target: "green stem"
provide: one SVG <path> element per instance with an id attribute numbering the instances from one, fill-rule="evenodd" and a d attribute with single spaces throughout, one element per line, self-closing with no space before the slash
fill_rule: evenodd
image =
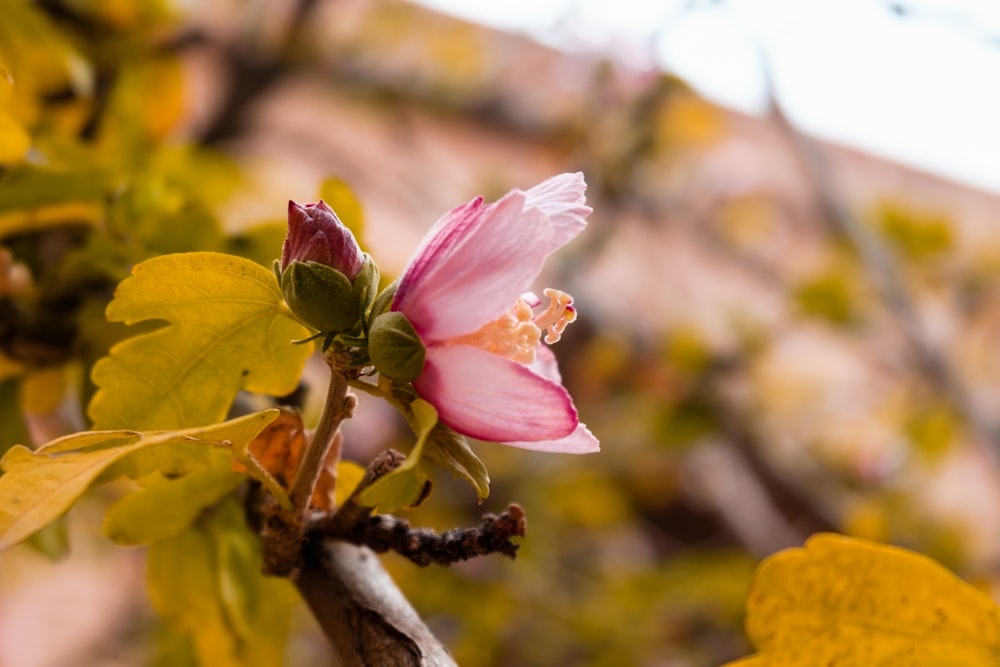
<path id="1" fill-rule="evenodd" d="M 336 462 L 339 458 L 340 439 L 335 437 L 343 420 L 352 417 L 356 399 L 349 392 L 348 377 L 340 370 L 331 366 L 330 382 L 323 411 L 312 441 L 308 445 L 289 491 L 289 497 L 296 511 L 304 513 L 307 508 L 321 471 L 333 456 L 333 464 L 329 473 L 335 474 Z M 331 447 L 337 447 L 336 451 L 332 451 Z"/>
<path id="2" fill-rule="evenodd" d="M 385 399 L 387 397 L 385 392 L 378 386 L 360 379 L 349 379 L 348 382 L 350 387 L 357 389 L 372 396 Z"/>

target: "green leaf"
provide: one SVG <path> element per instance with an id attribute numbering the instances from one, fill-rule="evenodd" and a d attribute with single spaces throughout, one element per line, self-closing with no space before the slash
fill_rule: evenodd
<path id="1" fill-rule="evenodd" d="M 110 181 L 107 173 L 95 168 L 84 168 L 73 170 L 60 170 L 31 166 L 22 166 L 4 172 L 0 178 L 0 238 L 18 233 L 37 231 L 45 227 L 73 224 L 96 224 L 101 217 L 102 202 L 108 191 Z"/>
<path id="2" fill-rule="evenodd" d="M 842 667 L 869 667 L 877 664 L 898 667 L 985 667 L 1000 664 L 1000 608 L 989 598 L 926 556 L 903 549 L 832 534 L 812 536 L 804 548 L 787 549 L 766 559 L 756 572 L 747 603 L 747 633 L 759 654 L 733 663 L 729 667 L 813 667 L 818 664 Z"/>
<path id="3" fill-rule="evenodd" d="M 471 483 L 476 490 L 477 496 L 480 501 L 485 500 L 489 495 L 489 485 L 490 481 L 487 469 L 480 459 L 475 455 L 464 436 L 455 432 L 443 424 L 438 423 L 432 431 L 423 455 L 444 467 L 457 476 L 465 479 Z"/>
<path id="4" fill-rule="evenodd" d="M 210 534 L 201 526 L 190 526 L 172 538 L 154 543 L 148 551 L 147 574 L 150 600 L 154 608 L 165 620 L 194 637 L 195 649 L 201 664 L 223 667 L 239 665 L 234 657 L 236 640 L 223 618 L 218 590 L 215 551 Z"/>
<path id="5" fill-rule="evenodd" d="M 247 527 L 241 509 L 235 500 L 230 500 L 202 515 L 199 520 L 171 538 L 154 543 L 149 549 L 148 578 L 151 602 L 156 610 L 175 627 L 192 635 L 200 664 L 216 667 L 266 667 L 282 664 L 290 624 L 292 607 L 297 603 L 297 595 L 288 580 L 262 576 L 259 540 Z"/>
<path id="6" fill-rule="evenodd" d="M 288 317 L 274 273 L 249 260 L 219 253 L 201 252 L 155 257 L 134 267 L 132 276 L 121 283 L 107 311 L 108 318 L 128 324 L 151 319 L 165 319 L 172 325 L 119 343 L 93 369 L 93 378 L 99 388 L 88 409 L 96 428 L 180 428 L 216 422 L 224 417 L 239 389 L 284 396 L 295 388 L 311 346 L 290 344 L 294 340 L 307 338 L 312 332 Z"/>
<path id="7" fill-rule="evenodd" d="M 267 604 L 268 600 L 261 600 L 257 587 L 249 584 L 260 577 L 261 569 L 260 545 L 257 537 L 244 530 L 231 530 L 230 525 L 246 523 L 242 513 L 234 504 L 228 503 L 219 509 L 221 521 L 214 522 L 212 533 L 217 555 L 220 602 L 228 624 L 239 637 L 246 641 L 253 639 L 254 627 L 254 617 L 261 604 Z"/>
<path id="8" fill-rule="evenodd" d="M 5 213 L 16 210 L 29 209 L 75 202 L 99 202 L 106 193 L 111 181 L 108 173 L 88 166 L 77 169 L 56 169 L 31 165 L 24 165 L 6 171 L 0 181 L 0 212 Z M 1 228 L 0 237 L 9 234 L 10 230 Z"/>
<path id="9" fill-rule="evenodd" d="M 226 468 L 195 471 L 180 478 L 165 478 L 159 473 L 154 473 L 157 480 L 148 487 L 132 493 L 122 498 L 109 509 L 104 519 L 103 532 L 113 541 L 122 545 L 141 545 L 168 538 L 178 533 L 193 521 L 205 509 L 215 504 L 244 481 L 245 477 Z"/>
<path id="10" fill-rule="evenodd" d="M 149 255 L 162 255 L 193 250 L 217 250 L 223 246 L 223 232 L 217 218 L 207 206 L 197 201 L 187 201 L 183 207 L 176 211 L 150 211 L 132 224 L 131 229 L 134 239 L 150 250 Z"/>
<path id="11" fill-rule="evenodd" d="M 116 470 L 123 474 L 129 467 L 115 464 L 129 463 L 128 458 L 143 460 L 143 454 L 185 445 L 224 447 L 238 447 L 252 439 L 280 413 L 276 410 L 267 410 L 212 426 L 185 430 L 144 433 L 123 430 L 79 433 L 57 439 L 33 452 L 20 444 L 9 450 L 0 463 L 5 473 L 0 477 L 0 551 L 21 541 L 58 518 L 94 483 L 110 477 L 109 471 Z"/>
<path id="12" fill-rule="evenodd" d="M 275 259 L 279 257 L 283 241 L 286 235 L 286 223 L 267 223 L 256 225 L 237 234 L 226 238 L 226 252 L 250 259 L 270 269 Z"/>
<path id="13" fill-rule="evenodd" d="M 359 494 L 359 503 L 364 506 L 374 508 L 381 513 L 392 513 L 401 508 L 417 505 L 426 495 L 427 476 L 418 468 L 424 446 L 438 421 L 437 411 L 430 403 L 418 398 L 410 406 L 411 413 L 409 419 L 411 427 L 417 436 L 417 442 L 404 463 L 398 468 L 378 479 Z"/>
<path id="14" fill-rule="evenodd" d="M 49 524 L 30 536 L 25 543 L 37 552 L 52 561 L 61 561 L 70 554 L 69 532 L 65 515 Z"/>
<path id="15" fill-rule="evenodd" d="M 6 0 L 3 4 L 3 21 L 0 21 L 0 44 L 3 48 L 3 54 L 11 66 L 17 65 L 12 77 L 17 85 L 24 86 L 29 93 L 42 94 L 60 90 L 69 85 L 77 95 L 88 96 L 92 93 L 95 75 L 90 65 L 73 46 L 62 30 L 51 19 L 50 15 L 35 3 L 22 0 Z"/>

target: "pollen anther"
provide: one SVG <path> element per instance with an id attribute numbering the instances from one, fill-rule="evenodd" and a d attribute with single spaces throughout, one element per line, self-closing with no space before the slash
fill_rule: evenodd
<path id="1" fill-rule="evenodd" d="M 553 289 L 544 289 L 543 294 L 551 301 L 545 310 L 536 315 L 533 309 L 541 304 L 535 295 L 529 294 L 518 299 L 509 311 L 496 320 L 485 325 L 474 333 L 452 339 L 446 344 L 458 344 L 471 345 L 526 365 L 535 362 L 535 352 L 541 343 L 542 331 L 546 330 L 545 343 L 550 344 L 557 342 L 568 324 L 576 319 L 576 310 L 572 307 L 573 299 L 569 294 Z"/>
<path id="2" fill-rule="evenodd" d="M 542 293 L 551 301 L 546 310 L 535 317 L 533 321 L 539 328 L 548 330 L 544 341 L 550 345 L 559 341 L 567 326 L 576 320 L 577 313 L 573 306 L 573 297 L 565 292 L 547 287 Z"/>

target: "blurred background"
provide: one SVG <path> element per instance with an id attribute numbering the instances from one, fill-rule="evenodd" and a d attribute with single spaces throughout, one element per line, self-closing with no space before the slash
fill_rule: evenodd
<path id="1" fill-rule="evenodd" d="M 126 332 L 99 321 L 112 289 L 136 260 L 165 252 L 216 248 L 270 262 L 279 252 L 287 200 L 314 201 L 337 177 L 355 193 L 364 211 L 363 244 L 389 276 L 399 272 L 423 234 L 443 212 L 481 193 L 490 200 L 563 171 L 584 171 L 593 212 L 587 232 L 548 263 L 543 282 L 573 293 L 581 316 L 554 349 L 583 419 L 602 442 L 601 454 L 559 457 L 477 443 L 493 481 L 490 500 L 477 508 L 473 489 L 437 469 L 434 495 L 407 519 L 445 530 L 519 501 L 530 525 L 515 562 L 490 557 L 446 569 L 421 569 L 391 555 L 384 560 L 411 601 L 462 665 L 713 666 L 751 652 L 742 633 L 743 605 L 753 568 L 761 558 L 824 530 L 904 545 L 930 555 L 988 591 L 1000 580 L 1000 223 L 1000 94 L 1000 13 L 988 2 L 879 1 L 469 2 L 378 0 L 39 0 L 7 0 L 0 18 L 0 63 L 14 85 L 0 90 L 0 263 L 1 443 L 40 442 L 83 427 L 88 365 Z M 72 555 L 53 564 L 25 545 L 0 556 L 0 666 L 186 664 L 177 639 L 157 624 L 144 596 L 142 551 L 112 547 L 98 530 L 107 498 L 97 493 L 71 515 Z M 347 434 L 346 456 L 363 462 L 388 445 L 406 450 L 411 436 L 391 411 L 364 398 Z M 328 651 L 304 610 L 297 618 L 287 664 L 325 664 Z M 317 418 L 313 391 L 305 415 Z"/>

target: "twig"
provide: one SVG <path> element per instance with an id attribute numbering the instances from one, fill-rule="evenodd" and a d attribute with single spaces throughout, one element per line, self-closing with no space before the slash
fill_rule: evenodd
<path id="1" fill-rule="evenodd" d="M 290 509 L 282 508 L 272 495 L 264 501 L 261 535 L 264 555 L 264 570 L 269 574 L 289 577 L 301 564 L 302 544 L 311 512 L 310 501 L 321 473 L 325 469 L 330 476 L 335 474 L 342 439 L 337 437 L 341 422 L 352 417 L 356 404 L 356 397 L 349 393 L 348 378 L 345 370 L 339 367 L 334 360 L 331 364 L 330 382 L 322 414 L 314 436 L 307 444 L 289 491 Z"/>
<path id="2" fill-rule="evenodd" d="M 857 250 L 866 269 L 875 282 L 887 307 L 900 323 L 920 368 L 932 384 L 947 397 L 955 408 L 983 441 L 993 445 L 988 454 L 995 462 L 1000 451 L 1000 427 L 979 408 L 946 357 L 930 340 L 914 302 L 901 277 L 894 259 L 886 247 L 871 230 L 850 213 L 837 194 L 828 163 L 813 141 L 801 133 L 787 117 L 775 95 L 766 54 L 761 49 L 760 57 L 766 82 L 770 116 L 789 141 L 791 146 L 805 167 L 806 173 L 813 185 L 820 204 L 830 221 L 844 234 Z"/>
<path id="3" fill-rule="evenodd" d="M 335 437 L 343 421 L 352 417 L 356 404 L 356 399 L 348 390 L 348 379 L 340 369 L 332 366 L 329 386 L 323 410 L 313 438 L 307 446 L 289 491 L 289 497 L 294 507 L 305 513 L 321 471 L 327 464 L 331 475 L 335 471 L 339 453 L 331 449 L 340 446 L 340 439 Z"/>
<path id="4" fill-rule="evenodd" d="M 354 544 L 365 545 L 379 553 L 394 551 L 421 566 L 435 564 L 446 566 L 450 564 L 493 553 L 500 553 L 512 559 L 516 557 L 518 546 L 511 541 L 511 537 L 524 537 L 526 528 L 525 512 L 519 505 L 511 503 L 506 512 L 499 515 L 487 514 L 483 516 L 481 524 L 475 528 L 455 529 L 440 534 L 428 529 L 413 529 L 406 520 L 387 515 L 376 515 L 361 523 L 356 524 L 353 531 L 341 538 Z"/>
<path id="5" fill-rule="evenodd" d="M 346 503 L 332 516 L 324 517 L 315 522 L 309 531 L 309 540 L 337 539 L 368 547 L 379 553 L 394 551 L 422 567 L 434 563 L 445 566 L 479 556 L 498 553 L 515 558 L 518 547 L 510 538 L 524 537 L 526 530 L 526 517 L 523 509 L 513 502 L 509 505 L 507 511 L 499 515 L 487 514 L 483 516 L 480 524 L 472 528 L 460 528 L 440 533 L 424 528 L 412 528 L 407 520 L 387 515 L 372 515 L 372 508 L 359 503 L 361 491 L 377 479 L 400 466 L 406 457 L 393 450 L 387 450 L 374 459 L 367 469 L 365 476 Z"/>

